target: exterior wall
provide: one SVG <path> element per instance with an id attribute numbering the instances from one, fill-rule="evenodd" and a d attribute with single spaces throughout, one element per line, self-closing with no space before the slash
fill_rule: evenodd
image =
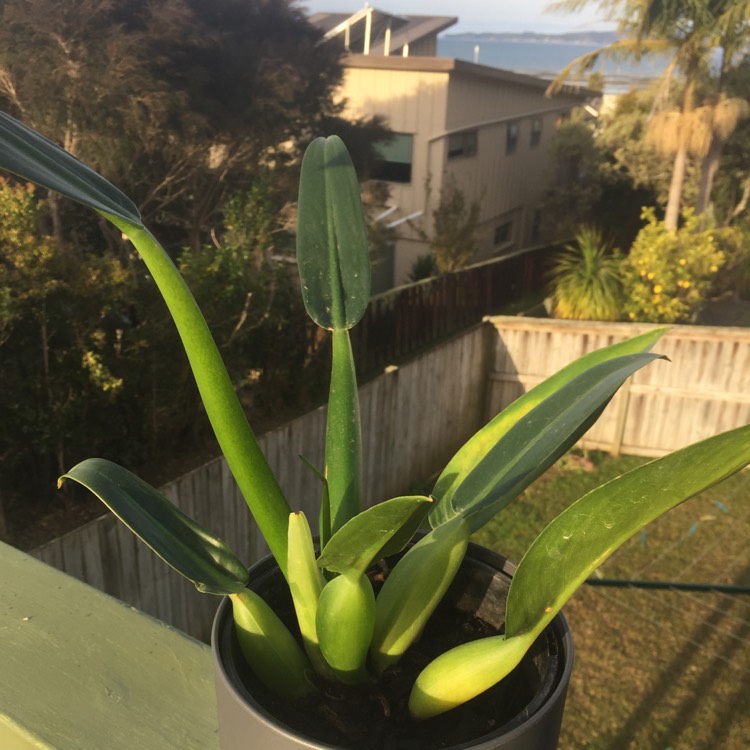
<path id="1" fill-rule="evenodd" d="M 537 79 L 459 61 L 437 58 L 393 58 L 356 56 L 346 68 L 342 94 L 347 103 L 345 113 L 353 117 L 381 114 L 395 132 L 413 134 L 413 158 L 410 184 L 391 183 L 391 204 L 399 207 L 390 220 L 397 220 L 421 212 L 421 216 L 414 220 L 428 234 L 431 229 L 431 214 L 439 201 L 442 187 L 448 179 L 454 180 L 468 201 L 480 203 L 477 261 L 535 243 L 534 214 L 545 187 L 548 149 L 559 116 L 584 99 L 580 96 L 545 97 L 545 85 Z M 399 225 L 394 261 L 394 284 L 404 283 L 415 257 L 430 251 L 407 222 Z M 477 130 L 477 152 L 472 155 L 448 158 L 449 137 L 460 130 Z M 519 128 L 515 151 L 506 154 L 509 123 Z M 532 123 L 539 118 L 543 122 L 538 143 L 532 144 Z M 497 230 L 510 222 L 509 237 L 496 237 Z"/>
<path id="2" fill-rule="evenodd" d="M 444 170 L 451 173 L 469 201 L 479 201 L 481 226 L 478 255 L 482 258 L 519 248 L 533 243 L 533 215 L 544 191 L 547 177 L 547 153 L 559 116 L 577 103 L 572 97 L 545 98 L 543 87 L 523 85 L 494 78 L 457 73 L 451 77 L 446 118 L 450 131 L 476 128 L 478 132 L 478 146 L 476 155 L 447 159 Z M 495 229 L 509 221 L 513 222 L 509 241 L 495 245 Z M 507 153 L 507 141 L 509 124 L 518 127 L 517 145 L 513 153 Z M 542 125 L 538 143 L 532 144 L 532 122 L 540 118 Z"/>
<path id="3" fill-rule="evenodd" d="M 442 158 L 441 148 L 430 148 L 430 138 L 445 129 L 445 118 L 449 77 L 449 72 L 440 72 L 358 68 L 346 67 L 342 94 L 346 100 L 345 116 L 359 117 L 377 114 L 383 116 L 394 131 L 413 135 L 413 155 L 411 184 L 390 183 L 392 204 L 399 206 L 397 217 L 407 216 L 425 208 L 424 187 L 427 174 L 432 171 Z"/>

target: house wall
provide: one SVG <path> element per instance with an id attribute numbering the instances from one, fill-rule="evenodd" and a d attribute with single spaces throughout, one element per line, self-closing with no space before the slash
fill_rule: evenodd
<path id="1" fill-rule="evenodd" d="M 414 135 L 413 148 L 412 179 L 410 184 L 390 183 L 392 202 L 400 208 L 396 217 L 402 217 L 424 209 L 424 185 L 427 174 L 439 167 L 442 161 L 442 146 L 435 148 L 430 146 L 430 138 L 445 129 L 449 72 L 443 72 L 356 68 L 346 68 L 342 92 L 346 102 L 345 116 L 358 117 L 377 115 L 385 117 L 392 129 L 398 133 L 405 133 Z"/>
<path id="2" fill-rule="evenodd" d="M 451 173 L 469 201 L 476 201 L 481 205 L 478 260 L 534 243 L 533 215 L 546 187 L 549 144 L 554 134 L 559 117 L 577 103 L 574 99 L 565 97 L 546 98 L 543 88 L 503 81 L 496 78 L 468 75 L 458 72 L 451 76 L 446 117 L 448 131 L 477 128 L 478 134 L 478 148 L 475 156 L 451 158 L 445 162 L 445 172 Z M 511 221 L 510 239 L 495 245 L 495 229 Z M 511 154 L 507 152 L 508 128 L 512 125 L 518 128 L 517 146 Z M 532 124 L 538 118 L 543 123 L 538 144 L 532 143 Z"/>
<path id="3" fill-rule="evenodd" d="M 394 284 L 404 283 L 414 260 L 430 249 L 411 224 L 417 222 L 422 232 L 431 233 L 431 213 L 438 204 L 445 180 L 453 179 L 469 203 L 477 200 L 480 206 L 477 261 L 535 243 L 534 215 L 546 185 L 549 144 L 560 115 L 581 101 L 581 97 L 561 96 L 546 99 L 543 87 L 536 79 L 458 61 L 437 58 L 409 59 L 358 56 L 346 69 L 342 93 L 346 101 L 345 114 L 354 117 L 382 115 L 395 132 L 413 134 L 412 178 L 409 184 L 390 183 L 391 204 L 399 207 L 390 220 L 397 220 L 421 212 L 420 218 L 399 225 L 394 260 Z M 478 148 L 475 155 L 448 158 L 448 141 L 452 132 L 476 128 Z M 506 154 L 508 125 L 519 127 L 516 151 Z M 532 122 L 538 118 L 543 122 L 539 143 L 532 145 Z M 509 237 L 496 237 L 497 228 L 510 223 Z"/>

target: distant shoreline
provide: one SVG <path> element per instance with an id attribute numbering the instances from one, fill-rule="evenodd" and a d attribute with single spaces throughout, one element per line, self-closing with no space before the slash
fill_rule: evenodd
<path id="1" fill-rule="evenodd" d="M 469 32 L 446 34 L 441 37 L 447 40 L 475 42 L 480 44 L 484 42 L 509 42 L 553 44 L 587 45 L 604 46 L 617 40 L 618 36 L 615 32 L 607 31 L 590 31 L 586 32 L 547 33 L 529 32 L 501 32 L 473 33 Z"/>

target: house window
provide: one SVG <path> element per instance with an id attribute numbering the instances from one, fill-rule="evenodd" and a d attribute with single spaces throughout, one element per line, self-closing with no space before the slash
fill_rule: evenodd
<path id="1" fill-rule="evenodd" d="M 452 134 L 448 136 L 448 159 L 473 156 L 477 154 L 478 146 L 478 134 L 477 130 L 468 130 Z"/>
<path id="2" fill-rule="evenodd" d="M 503 246 L 508 244 L 512 238 L 512 222 L 508 221 L 496 227 L 494 234 L 494 246 Z"/>
<path id="3" fill-rule="evenodd" d="M 510 123 L 507 125 L 506 138 L 506 154 L 512 154 L 517 150 L 519 135 L 519 127 L 518 123 Z"/>
<path id="4" fill-rule="evenodd" d="M 543 121 L 541 117 L 536 117 L 538 118 L 533 118 L 531 125 L 531 136 L 530 145 L 533 147 L 538 145 L 541 141 L 543 125 Z"/>
<path id="5" fill-rule="evenodd" d="M 375 179 L 400 183 L 410 183 L 412 176 L 413 142 L 413 134 L 396 133 L 392 139 L 385 143 L 377 144 L 376 149 L 381 159 L 373 168 L 371 176 Z"/>

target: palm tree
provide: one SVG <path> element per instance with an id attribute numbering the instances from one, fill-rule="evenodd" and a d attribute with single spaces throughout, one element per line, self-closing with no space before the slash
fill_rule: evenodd
<path id="1" fill-rule="evenodd" d="M 675 157 L 680 138 L 684 136 L 687 154 L 701 160 L 701 169 L 695 208 L 695 215 L 702 215 L 709 207 L 711 191 L 724 145 L 741 120 L 750 116 L 750 106 L 746 100 L 739 98 L 731 98 L 721 93 L 686 115 L 678 111 L 664 110 L 653 116 L 645 133 L 648 141 L 658 152 Z"/>
<path id="2" fill-rule="evenodd" d="M 700 120 L 704 115 L 696 116 L 696 89 L 700 73 L 706 69 L 714 49 L 719 45 L 723 51 L 722 71 L 729 64 L 747 36 L 748 26 L 745 19 L 750 17 L 750 2 L 746 0 L 562 0 L 550 7 L 554 10 L 574 11 L 592 3 L 599 6 L 609 20 L 616 20 L 622 39 L 578 58 L 565 68 L 550 86 L 549 93 L 554 93 L 574 70 L 581 71 L 591 69 L 600 58 L 634 58 L 638 60 L 645 54 L 670 52 L 671 60 L 663 75 L 664 92 L 677 69 L 682 73 L 684 85 L 678 116 L 671 119 L 674 125 L 670 130 L 673 140 L 669 147 L 675 155 L 665 216 L 665 226 L 672 230 L 677 229 L 690 142 L 690 123 Z M 706 194 L 701 197 L 701 206 L 705 208 L 718 161 L 719 144 L 711 151 L 710 144 L 703 155 L 705 175 L 702 180 Z"/>

